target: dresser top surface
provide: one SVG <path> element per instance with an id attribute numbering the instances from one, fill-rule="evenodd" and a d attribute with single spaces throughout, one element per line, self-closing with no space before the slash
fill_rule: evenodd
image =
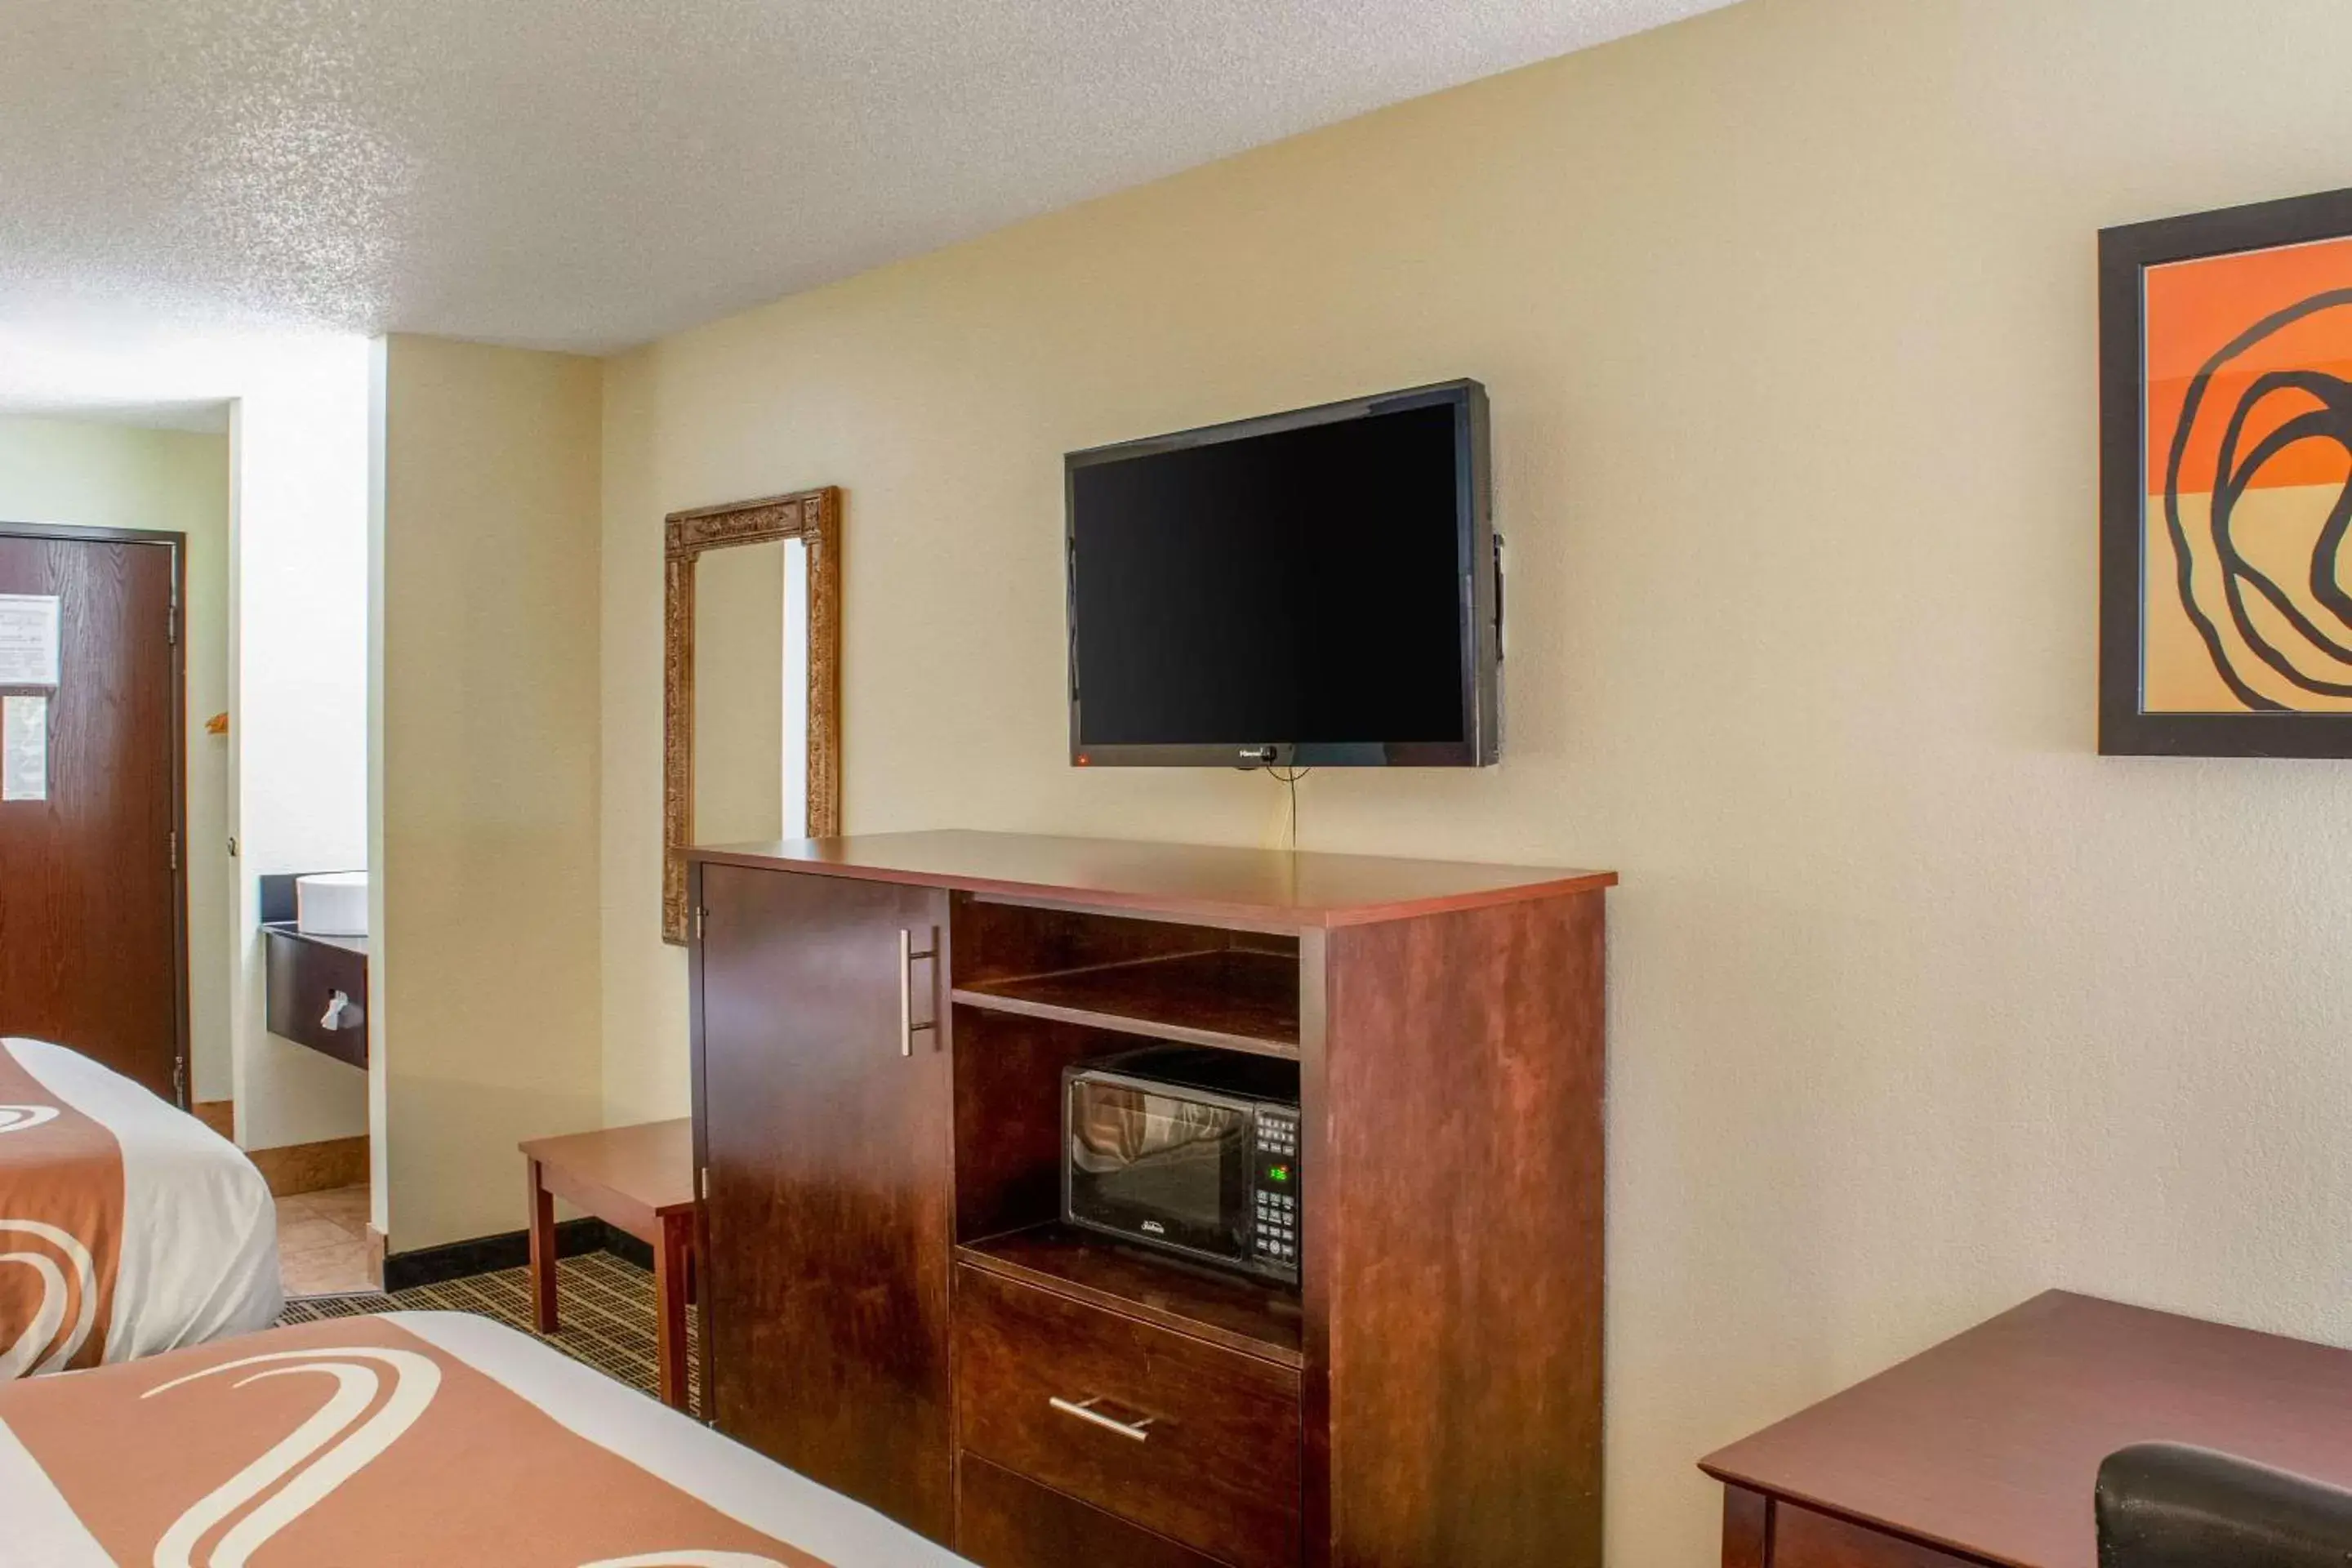
<path id="1" fill-rule="evenodd" d="M 2210 1447 L 2345 1487 L 2352 1485 L 2352 1352 L 2053 1290 L 1706 1458 L 1701 1467 L 1715 1478 L 2015 1568 L 2096 1568 L 2093 1498 L 2097 1468 L 2109 1453 L 2137 1442 L 2168 1441 Z"/>
<path id="2" fill-rule="evenodd" d="M 1618 879 L 1612 872 L 1234 847 L 948 830 L 697 847 L 689 855 L 701 862 L 763 867 L 1202 919 L 1228 919 L 1306 927 L 1369 923 L 1604 889 Z"/>

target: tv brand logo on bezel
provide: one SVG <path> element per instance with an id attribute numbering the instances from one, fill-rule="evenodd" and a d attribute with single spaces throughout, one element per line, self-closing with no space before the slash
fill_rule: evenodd
<path id="1" fill-rule="evenodd" d="M 1140 1222 L 1141 1228 L 1145 1233 L 1163 1236 L 1167 1233 L 1164 1224 L 1155 1220 L 1146 1219 Z"/>

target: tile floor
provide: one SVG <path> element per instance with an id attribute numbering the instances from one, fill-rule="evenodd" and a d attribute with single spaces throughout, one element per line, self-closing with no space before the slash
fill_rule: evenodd
<path id="1" fill-rule="evenodd" d="M 367 1226 L 370 1209 L 368 1188 L 360 1185 L 278 1197 L 276 1201 L 282 1280 L 289 1298 L 371 1290 L 375 1283 L 369 1278 Z"/>

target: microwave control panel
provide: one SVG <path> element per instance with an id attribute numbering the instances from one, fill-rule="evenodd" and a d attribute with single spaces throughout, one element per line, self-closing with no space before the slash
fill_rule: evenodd
<path id="1" fill-rule="evenodd" d="M 1258 1107 L 1255 1129 L 1253 1256 L 1260 1270 L 1297 1281 L 1298 1275 L 1300 1215 L 1298 1149 L 1299 1121 L 1296 1111 Z"/>

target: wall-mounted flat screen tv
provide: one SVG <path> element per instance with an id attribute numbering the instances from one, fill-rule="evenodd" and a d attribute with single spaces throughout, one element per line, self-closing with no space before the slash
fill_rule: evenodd
<path id="1" fill-rule="evenodd" d="M 1072 761 L 1079 765 L 1475 766 L 1498 758 L 1501 584 L 1489 505 L 1486 396 L 1479 383 L 1461 381 L 1072 453 L 1066 458 Z"/>

